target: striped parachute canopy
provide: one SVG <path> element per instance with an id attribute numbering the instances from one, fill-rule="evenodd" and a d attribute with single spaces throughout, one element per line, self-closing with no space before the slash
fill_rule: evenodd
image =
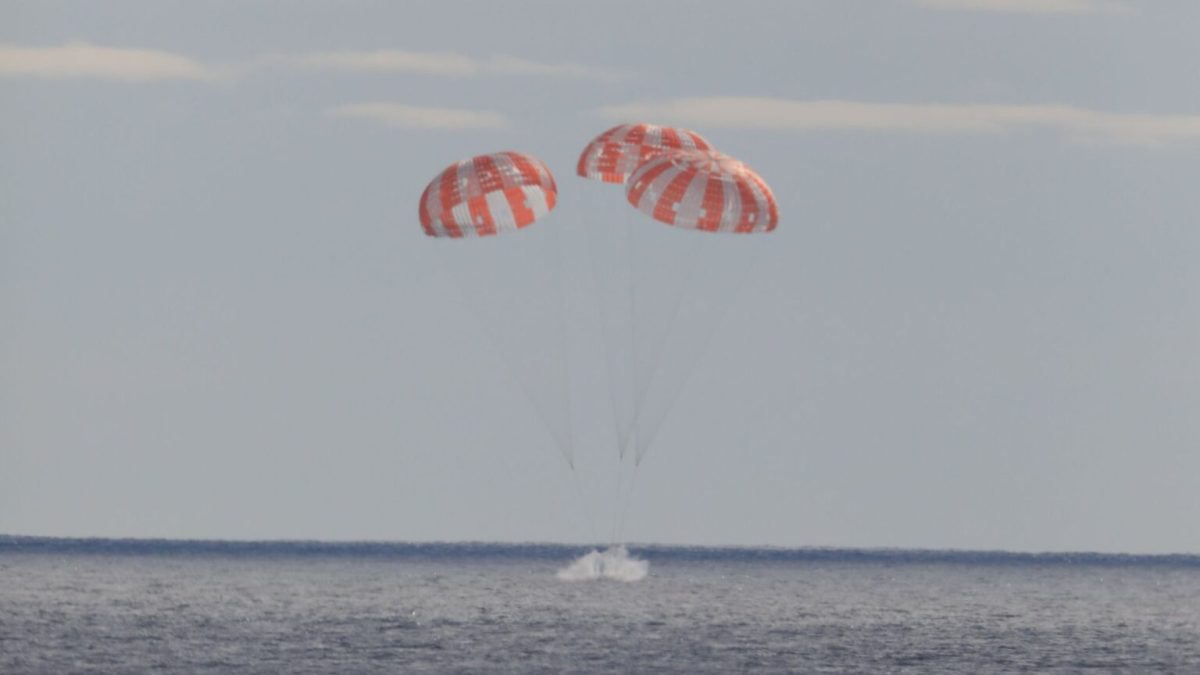
<path id="1" fill-rule="evenodd" d="M 426 234 L 432 237 L 481 237 L 516 231 L 529 225 L 553 209 L 557 199 L 557 188 L 552 174 L 543 162 L 531 156 L 510 151 L 478 156 L 458 162 L 448 167 L 430 182 L 420 198 L 419 211 L 420 222 Z"/>
<path id="2" fill-rule="evenodd" d="M 625 183 L 641 162 L 666 150 L 709 150 L 712 146 L 701 135 L 686 129 L 641 123 L 619 125 L 600 134 L 585 147 L 577 162 L 577 174 L 582 177 L 610 183 Z"/>
<path id="3" fill-rule="evenodd" d="M 669 152 L 652 157 L 640 165 L 629 178 L 626 188 L 627 200 L 639 210 L 657 220 L 681 228 L 715 232 L 756 233 L 774 231 L 778 221 L 778 208 L 770 188 L 756 173 L 740 161 L 718 152 L 694 150 Z"/>

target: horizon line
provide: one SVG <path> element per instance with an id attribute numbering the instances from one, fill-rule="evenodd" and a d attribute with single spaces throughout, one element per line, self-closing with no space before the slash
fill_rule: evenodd
<path id="1" fill-rule="evenodd" d="M 1075 563 L 1170 562 L 1200 566 L 1200 553 L 1184 552 L 1150 553 L 1088 551 L 1022 551 L 995 549 L 805 545 L 801 546 L 729 544 L 692 544 L 639 542 L 603 543 L 536 541 L 424 540 L 348 539 L 344 540 L 283 538 L 275 539 L 172 538 L 156 537 L 50 536 L 0 533 L 0 553 L 30 547 L 47 551 L 112 552 L 113 544 L 129 553 L 172 553 L 191 547 L 206 552 L 249 553 L 272 547 L 282 552 L 297 553 L 345 552 L 374 550 L 381 553 L 391 552 L 396 554 L 428 552 L 432 548 L 457 549 L 462 550 L 488 548 L 500 550 L 524 548 L 561 551 L 624 546 L 662 558 L 682 557 L 677 553 L 693 553 L 692 558 L 729 558 L 731 554 L 754 554 L 762 560 L 804 559 L 819 560 L 850 554 L 864 561 L 896 561 L 908 558 L 910 562 L 978 562 L 980 557 L 1012 561 L 1022 560 L 1063 564 Z M 165 545 L 168 550 L 152 550 Z"/>

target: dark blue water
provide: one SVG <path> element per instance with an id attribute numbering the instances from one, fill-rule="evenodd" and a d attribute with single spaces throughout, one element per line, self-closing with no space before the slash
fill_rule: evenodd
<path id="1" fill-rule="evenodd" d="M 649 562 L 649 574 L 637 581 L 559 579 L 558 574 L 588 549 L 551 545 L 321 543 L 317 542 L 209 542 L 47 539 L 0 536 L 0 673 L 59 672 L 699 672 L 1200 672 L 1200 556 L 1147 556 L 809 549 L 727 549 L 632 546 L 631 556 Z"/>

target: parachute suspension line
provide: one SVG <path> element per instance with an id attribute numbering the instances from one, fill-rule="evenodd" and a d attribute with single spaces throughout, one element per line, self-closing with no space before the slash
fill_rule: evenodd
<path id="1" fill-rule="evenodd" d="M 636 484 L 638 464 L 635 463 L 631 476 L 628 489 L 624 495 L 619 521 L 618 530 L 618 536 L 624 540 L 625 532 L 625 523 Z"/>
<path id="2" fill-rule="evenodd" d="M 656 376 L 659 372 L 666 343 L 679 318 L 680 312 L 699 267 L 701 239 L 713 235 L 689 232 L 671 232 L 672 235 L 678 234 L 690 239 L 682 254 L 684 267 L 683 280 L 678 286 L 672 289 L 667 299 L 666 321 L 655 336 L 643 336 L 643 339 L 650 339 L 653 343 L 646 346 L 649 358 L 634 371 L 644 370 L 644 374 L 639 382 L 635 377 L 634 404 L 634 422 L 631 434 L 631 444 L 637 454 L 641 452 L 637 439 L 644 436 L 642 426 L 646 419 L 645 415 L 648 396 Z M 636 313 L 634 316 L 631 325 L 636 324 Z M 634 303 L 631 289 L 631 305 Z M 651 424 L 658 426 L 652 419 Z M 640 464 L 640 455 L 636 460 Z"/>
<path id="3" fill-rule="evenodd" d="M 674 406 L 687 383 L 694 374 L 696 365 L 706 352 L 715 333 L 734 304 L 739 293 L 749 276 L 760 253 L 760 247 L 751 245 L 749 252 L 734 270 L 734 277 L 728 287 L 728 297 L 719 300 L 713 312 L 712 320 L 702 327 L 697 336 L 698 340 L 697 348 L 685 368 L 683 376 L 667 394 L 661 415 L 658 415 L 652 425 L 645 430 L 644 441 L 635 448 L 635 471 L 648 452 L 663 422 Z M 743 242 L 749 244 L 758 242 Z"/>
<path id="4" fill-rule="evenodd" d="M 614 440 L 617 446 L 616 492 L 618 497 L 614 502 L 613 518 L 610 533 L 610 544 L 615 544 L 617 509 L 619 502 L 621 456 L 623 452 L 623 437 L 617 398 L 616 365 L 615 332 L 610 325 L 613 317 L 609 316 L 611 312 L 607 309 L 604 296 L 609 281 L 601 271 L 601 264 L 597 258 L 596 250 L 601 245 L 597 241 L 599 228 L 597 223 L 585 223 L 586 245 L 593 283 L 593 295 L 601 331 L 602 347 L 607 367 L 605 378 L 607 383 L 614 430 Z"/>
<path id="5" fill-rule="evenodd" d="M 623 209 L 624 217 L 605 223 L 603 216 L 584 221 L 589 263 L 591 268 L 595 303 L 607 369 L 605 373 L 612 415 L 616 452 L 614 456 L 614 483 L 609 534 L 610 544 L 617 544 L 621 508 L 625 452 L 630 443 L 629 432 L 633 422 L 633 394 L 637 386 L 633 375 L 634 361 L 632 330 L 632 261 L 628 254 L 632 249 L 630 215 L 637 215 Z M 608 200 L 603 190 L 616 191 L 611 185 L 596 185 L 582 191 L 590 202 L 585 210 L 589 213 L 603 213 Z M 623 330 L 622 320 L 629 322 L 629 330 Z"/>
<path id="6" fill-rule="evenodd" d="M 623 405 L 617 390 L 627 387 L 628 405 L 631 413 L 636 383 L 634 379 L 632 259 L 632 220 L 628 214 L 614 223 L 605 224 L 600 217 L 586 224 L 588 257 L 592 273 L 594 295 L 607 367 L 606 378 L 613 418 L 614 438 L 616 443 L 614 492 L 611 517 L 610 544 L 618 543 L 618 532 L 621 509 L 625 451 L 630 442 L 628 425 L 632 425 L 632 417 L 623 423 L 622 418 Z M 630 331 L 623 331 L 620 318 L 624 314 L 628 320 Z M 594 213 L 603 210 L 598 206 L 587 210 Z M 599 194 L 597 190 L 584 191 L 591 195 Z M 623 256 L 626 265 L 617 264 Z M 629 373 L 629 378 L 622 378 L 621 373 Z M 628 343 L 621 347 L 621 342 L 627 339 Z"/>
<path id="7" fill-rule="evenodd" d="M 515 375 L 514 364 L 509 356 L 502 347 L 500 338 L 489 324 L 474 297 L 468 292 L 461 275 L 455 272 L 448 253 L 442 250 L 441 242 L 435 242 L 431 248 L 435 250 L 441 273 L 451 279 L 452 285 L 468 307 L 490 343 L 493 350 L 503 361 L 505 374 L 514 382 L 533 408 L 535 415 L 554 439 L 555 434 L 523 382 Z M 506 453 L 497 453 L 501 456 L 504 469 L 511 482 L 512 476 L 510 462 Z M 569 457 L 567 462 L 571 464 Z"/>
<path id="8" fill-rule="evenodd" d="M 558 325 L 562 350 L 560 362 L 561 368 L 561 382 L 565 384 L 564 393 L 566 400 L 566 443 L 569 466 L 574 474 L 574 453 L 572 392 L 569 359 L 570 345 L 567 324 L 568 305 L 567 298 L 567 281 L 568 277 L 566 269 L 567 248 L 565 236 L 561 230 L 565 225 L 553 228 L 554 245 L 558 250 L 557 280 L 558 296 Z"/>
<path id="9" fill-rule="evenodd" d="M 570 370 L 568 355 L 570 351 L 569 333 L 567 326 L 567 318 L 569 307 L 567 300 L 568 275 L 567 270 L 567 240 L 564 224 L 554 229 L 554 244 L 558 251 L 557 279 L 558 297 L 558 320 L 563 357 L 561 362 L 562 370 L 562 381 L 566 383 L 565 393 L 567 408 L 566 430 L 567 434 L 567 445 L 570 458 L 568 462 L 572 480 L 587 526 L 588 537 L 592 542 L 597 540 L 595 521 L 579 480 L 578 473 L 575 469 L 573 454 L 574 433 Z"/>
<path id="10" fill-rule="evenodd" d="M 632 416 L 624 436 L 618 438 L 617 477 L 613 508 L 613 544 L 623 543 L 622 530 L 622 486 L 624 459 L 627 448 L 633 441 L 636 424 L 636 354 L 635 325 L 634 258 L 633 221 L 628 211 L 619 230 L 625 239 L 626 264 L 625 269 L 625 284 L 628 290 L 628 306 L 629 340 L 627 353 L 628 361 L 626 365 L 630 389 L 627 392 L 632 410 Z M 613 251 L 620 251 L 620 240 Z"/>
<path id="11" fill-rule="evenodd" d="M 637 467 L 635 463 L 626 495 L 622 498 L 621 485 L 625 453 L 629 446 L 636 450 L 638 408 L 637 395 L 637 341 L 636 318 L 637 314 L 636 271 L 636 253 L 635 230 L 637 213 L 627 209 L 622 228 L 625 237 L 627 262 L 626 281 L 628 290 L 629 342 L 628 346 L 630 395 L 633 407 L 633 416 L 626 440 L 622 445 L 618 466 L 618 482 L 614 518 L 616 531 L 615 538 L 623 543 L 625 539 L 625 521 L 636 479 Z"/>
<path id="12" fill-rule="evenodd" d="M 481 318 L 478 309 L 462 285 L 462 281 L 451 269 L 445 253 L 441 250 L 440 242 L 434 242 L 432 248 L 438 251 L 436 256 L 439 260 L 438 267 L 443 276 L 450 278 L 457 293 L 464 298 L 465 302 L 475 315 L 476 322 L 483 327 L 485 333 L 490 333 Z M 508 484 L 514 486 L 515 480 L 510 460 L 507 453 L 493 453 L 500 457 L 503 470 Z M 512 517 L 512 510 L 506 510 L 505 524 L 511 532 Z M 500 353 L 496 340 L 489 336 L 494 352 Z M 507 374 L 513 380 L 511 373 Z"/>
<path id="13" fill-rule="evenodd" d="M 638 412 L 637 379 L 637 342 L 636 319 L 637 314 L 636 291 L 636 273 L 635 212 L 627 210 L 624 222 L 624 232 L 626 237 L 627 273 L 629 324 L 629 378 L 631 402 L 633 415 L 627 436 L 620 450 L 620 457 L 623 458 L 629 446 L 636 448 L 636 432 Z"/>
<path id="14" fill-rule="evenodd" d="M 605 359 L 607 366 L 606 379 L 609 391 L 609 398 L 612 412 L 615 438 L 619 457 L 623 456 L 625 441 L 621 423 L 617 391 L 617 364 L 618 358 L 615 342 L 620 337 L 615 335 L 615 319 L 604 301 L 605 290 L 608 280 L 601 271 L 601 264 L 597 258 L 596 249 L 601 247 L 596 241 L 600 227 L 598 222 L 584 224 L 587 242 L 588 257 L 592 272 L 594 297 L 601 330 Z M 614 272 L 608 277 L 616 277 Z"/>
<path id="15" fill-rule="evenodd" d="M 596 533 L 595 522 L 590 508 L 586 499 L 579 481 L 578 474 L 572 465 L 570 472 L 578 500 L 586 522 L 589 542 L 594 542 L 598 540 Z"/>
<path id="16" fill-rule="evenodd" d="M 560 438 L 548 413 L 538 404 L 536 395 L 529 384 L 517 374 L 519 369 L 513 355 L 508 353 L 497 330 L 487 318 L 486 314 L 464 284 L 463 275 L 457 272 L 449 254 L 434 242 L 434 248 L 441 263 L 442 271 L 451 278 L 456 291 L 470 309 L 477 324 L 490 343 L 493 353 L 497 355 L 504 365 L 503 370 L 510 380 L 516 384 L 516 389 L 522 393 L 534 413 L 535 418 L 539 420 L 570 467 L 574 467 L 573 452 L 569 438 L 565 440 Z"/>
<path id="17" fill-rule="evenodd" d="M 612 546 L 623 542 L 621 539 L 621 528 L 623 493 L 622 491 L 624 459 L 618 459 L 617 466 L 617 470 L 616 487 L 613 501 L 612 520 L 612 529 L 610 539 Z"/>

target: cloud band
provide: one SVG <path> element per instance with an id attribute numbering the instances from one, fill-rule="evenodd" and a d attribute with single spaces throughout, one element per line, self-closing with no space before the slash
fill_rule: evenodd
<path id="1" fill-rule="evenodd" d="M 844 100 L 795 100 L 755 97 L 699 97 L 624 104 L 601 108 L 600 115 L 613 120 L 650 120 L 696 127 L 757 129 L 784 132 L 838 131 L 940 135 L 980 135 L 1042 130 L 1060 134 L 1070 142 L 1145 147 L 1166 147 L 1200 143 L 1200 115 L 1168 115 L 1113 113 L 1060 104 L 921 104 L 864 102 Z"/>

